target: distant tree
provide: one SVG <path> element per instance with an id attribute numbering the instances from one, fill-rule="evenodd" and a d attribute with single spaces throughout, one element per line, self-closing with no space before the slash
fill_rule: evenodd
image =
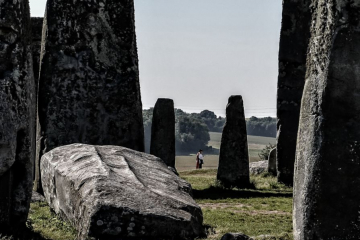
<path id="1" fill-rule="evenodd" d="M 153 108 L 151 108 L 149 109 L 143 110 L 143 115 L 144 133 L 145 151 L 146 153 L 150 153 L 151 134 L 152 121 L 153 115 Z"/>
<path id="2" fill-rule="evenodd" d="M 260 136 L 271 137 L 276 137 L 277 125 L 276 126 L 277 123 L 276 118 L 267 117 L 263 118 L 259 118 L 252 116 L 247 122 L 247 131 L 248 135 Z"/>
<path id="3" fill-rule="evenodd" d="M 275 148 L 276 146 L 277 145 L 273 145 L 270 143 L 267 145 L 266 146 L 263 150 L 262 148 L 262 150 L 258 155 L 261 160 L 268 160 L 271 150 Z"/>

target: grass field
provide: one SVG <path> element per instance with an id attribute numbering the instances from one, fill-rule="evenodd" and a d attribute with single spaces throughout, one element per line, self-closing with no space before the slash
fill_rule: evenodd
<path id="1" fill-rule="evenodd" d="M 242 232 L 252 237 L 257 240 L 292 240 L 292 189 L 276 182 L 276 178 L 265 174 L 258 176 L 251 176 L 251 182 L 255 187 L 252 189 L 224 189 L 218 186 L 215 180 L 217 171 L 213 169 L 182 172 L 180 176 L 192 184 L 195 199 L 202 209 L 204 217 L 204 223 L 210 227 L 209 235 L 207 239 L 218 240 L 226 233 L 231 232 Z"/>
<path id="2" fill-rule="evenodd" d="M 248 143 L 250 162 L 255 162 L 260 160 L 258 155 L 264 147 L 270 143 L 275 144 L 277 139 L 273 138 L 267 137 L 252 136 L 248 135 Z M 185 156 L 176 156 L 176 168 L 179 172 L 193 170 L 196 164 L 195 153 L 194 154 Z M 213 169 L 218 167 L 219 155 L 206 155 L 206 152 L 204 152 L 205 157 L 204 160 L 204 169 Z M 210 132 L 210 140 L 207 146 L 212 146 L 213 148 L 220 149 L 221 139 L 222 133 Z"/>

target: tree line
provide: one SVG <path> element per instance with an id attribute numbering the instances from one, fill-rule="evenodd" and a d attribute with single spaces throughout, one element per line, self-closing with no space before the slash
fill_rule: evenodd
<path id="1" fill-rule="evenodd" d="M 208 152 L 213 152 L 212 148 L 207 146 L 210 139 L 209 132 L 222 132 L 226 119 L 220 116 L 217 116 L 213 111 L 205 110 L 200 113 L 187 113 L 180 109 L 175 109 L 175 117 L 176 121 L 175 134 L 175 141 L 177 154 L 196 152 L 200 149 L 204 149 Z M 249 135 L 272 137 L 276 137 L 276 119 L 270 117 L 262 118 L 251 117 L 250 119 L 247 119 L 247 130 Z M 143 116 L 145 139 L 145 151 L 150 152 L 151 131 L 153 112 L 153 108 L 143 110 Z"/>

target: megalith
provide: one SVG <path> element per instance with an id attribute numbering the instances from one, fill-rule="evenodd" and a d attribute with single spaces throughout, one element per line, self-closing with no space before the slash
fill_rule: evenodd
<path id="1" fill-rule="evenodd" d="M 243 102 L 242 96 L 238 95 L 236 96 L 231 96 L 228 101 L 228 104 L 226 108 L 226 123 L 223 130 L 220 149 L 219 164 L 218 169 L 217 178 L 224 186 L 231 187 L 248 187 L 250 182 L 249 173 L 249 161 L 247 137 L 246 124 Z"/>
<path id="2" fill-rule="evenodd" d="M 43 18 L 39 17 L 31 17 L 32 35 L 32 48 L 34 76 L 35 81 L 37 87 L 39 74 L 40 64 L 40 54 L 41 50 L 42 32 L 43 22 Z"/>
<path id="3" fill-rule="evenodd" d="M 277 175 L 276 160 L 276 148 L 275 148 L 271 150 L 269 154 L 268 163 L 268 172 L 275 176 Z"/>
<path id="4" fill-rule="evenodd" d="M 165 99 L 159 98 L 156 103 L 153 111 L 153 115 L 151 133 L 151 139 L 150 154 L 154 155 L 162 159 L 166 164 L 168 166 L 175 168 L 175 118 L 174 103 L 172 99 Z"/>
<path id="5" fill-rule="evenodd" d="M 140 94 L 138 60 L 135 29 L 134 6 L 134 0 L 81 1 L 71 2 L 59 0 L 47 0 L 44 22 L 44 35 L 42 42 L 46 51 L 41 55 L 42 63 L 40 72 L 39 95 L 39 113 L 40 135 L 38 139 L 41 143 L 38 149 L 37 168 L 42 155 L 56 147 L 73 143 L 82 143 L 100 145 L 117 145 L 144 152 L 144 134 L 142 118 L 142 106 Z"/>
<path id="6" fill-rule="evenodd" d="M 181 240 L 198 239 L 204 237 L 203 216 L 201 209 L 191 196 L 192 190 L 191 185 L 179 177 L 162 161 L 158 157 L 148 154 L 117 146 L 99 146 L 80 144 L 72 144 L 59 147 L 43 155 L 41 163 L 42 178 L 45 197 L 51 208 L 62 217 L 70 222 L 78 231 L 78 239 L 99 239 L 103 240 L 128 239 L 144 239 L 151 240 L 166 239 Z"/>
<path id="7" fill-rule="evenodd" d="M 27 0 L 18 0 L 16 1 L 0 1 L 0 117 L 0 233 L 15 230 L 24 227 L 27 219 L 30 204 L 33 180 L 33 167 L 35 155 L 35 87 L 33 72 L 31 48 L 31 29 L 29 5 Z"/>
<path id="8" fill-rule="evenodd" d="M 310 6 L 312 0 L 292 0 L 290 1 L 283 1 L 282 26 L 281 30 L 279 54 L 279 69 L 277 99 L 277 164 L 278 168 L 277 171 L 278 181 L 289 185 L 293 185 L 293 177 L 296 147 L 296 142 L 298 129 L 301 101 L 305 81 L 306 63 L 306 57 L 310 35 L 311 13 Z"/>
<path id="9" fill-rule="evenodd" d="M 359 19 L 360 15 L 360 1 L 332 0 L 313 0 L 314 10 L 311 32 L 312 36 L 310 41 L 306 80 L 302 102 L 297 148 L 294 184 L 294 206 L 293 219 L 295 240 L 312 239 L 359 239 L 360 233 L 360 217 L 359 210 L 360 194 L 358 190 L 360 182 L 360 43 Z"/>

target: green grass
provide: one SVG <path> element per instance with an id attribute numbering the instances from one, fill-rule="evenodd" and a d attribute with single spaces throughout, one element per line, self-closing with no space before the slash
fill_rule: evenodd
<path id="1" fill-rule="evenodd" d="M 212 230 L 207 239 L 220 239 L 226 232 L 242 232 L 257 239 L 273 239 L 292 240 L 292 189 L 276 182 L 276 178 L 268 174 L 264 174 L 257 176 L 251 176 L 251 182 L 254 187 L 251 189 L 223 189 L 216 181 L 216 170 L 212 169 L 206 170 L 199 170 L 183 172 L 179 175 L 192 184 L 195 199 L 202 209 L 204 216 L 204 223 L 210 226 Z M 261 235 L 269 235 L 267 238 L 261 237 Z"/>
<path id="2" fill-rule="evenodd" d="M 28 224 L 34 231 L 42 236 L 47 239 L 62 240 L 69 240 L 76 239 L 77 231 L 68 223 L 63 221 L 52 212 L 51 212 L 49 207 L 47 203 L 41 202 L 33 203 L 31 205 L 28 221 Z"/>

